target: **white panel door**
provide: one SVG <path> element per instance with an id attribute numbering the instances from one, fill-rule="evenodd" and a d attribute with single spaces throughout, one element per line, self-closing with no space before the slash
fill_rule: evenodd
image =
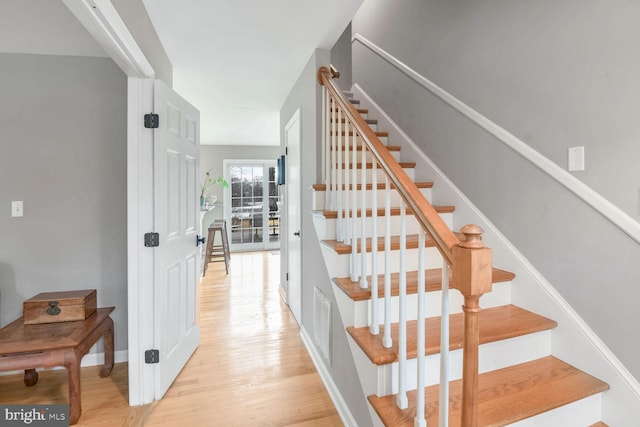
<path id="1" fill-rule="evenodd" d="M 199 111 L 157 79 L 154 84 L 154 110 L 159 116 L 159 128 L 154 130 L 154 221 L 160 240 L 156 255 L 154 299 L 154 341 L 159 353 L 159 363 L 154 366 L 155 399 L 161 399 L 199 344 L 200 332 L 196 322 L 198 267 L 197 237 L 199 230 L 198 170 L 199 166 Z"/>
<path id="2" fill-rule="evenodd" d="M 289 277 L 287 289 L 287 302 L 298 324 L 302 325 L 301 276 L 301 196 L 300 146 L 301 140 L 300 109 L 298 109 L 285 126 L 285 144 L 287 148 L 286 167 L 285 179 L 286 183 L 288 247 L 288 269 Z"/>

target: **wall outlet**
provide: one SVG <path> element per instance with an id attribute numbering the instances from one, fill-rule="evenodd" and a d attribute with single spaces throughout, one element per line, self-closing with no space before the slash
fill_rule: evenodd
<path id="1" fill-rule="evenodd" d="M 574 147 L 568 147 L 568 171 L 581 171 L 585 170 L 585 151 L 584 146 L 578 146 Z"/>
<path id="2" fill-rule="evenodd" d="M 24 215 L 23 205 L 23 201 L 12 201 L 11 210 L 11 216 L 14 217 L 23 217 Z"/>

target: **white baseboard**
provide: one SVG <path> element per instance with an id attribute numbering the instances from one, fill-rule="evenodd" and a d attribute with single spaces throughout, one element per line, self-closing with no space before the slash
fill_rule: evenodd
<path id="1" fill-rule="evenodd" d="M 359 427 L 337 387 L 332 377 L 323 362 L 321 357 L 314 344 L 312 339 L 303 326 L 301 328 L 301 336 L 305 345 L 316 368 L 345 426 L 350 427 Z"/>
<path id="2" fill-rule="evenodd" d="M 98 353 L 89 353 L 83 357 L 81 363 L 81 367 L 98 366 L 104 364 L 104 352 Z M 114 363 L 128 362 L 128 350 L 122 350 L 114 352 Z M 22 370 L 16 370 L 10 371 L 0 372 L 0 376 L 4 376 L 22 374 L 25 372 Z M 62 366 L 58 366 L 51 368 L 38 368 L 38 370 L 59 370 L 65 368 Z"/>

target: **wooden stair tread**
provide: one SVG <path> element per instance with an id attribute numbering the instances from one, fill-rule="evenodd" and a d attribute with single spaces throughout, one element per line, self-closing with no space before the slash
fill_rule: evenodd
<path id="1" fill-rule="evenodd" d="M 360 114 L 368 114 L 369 110 L 368 109 L 360 108 L 356 108 L 356 111 Z M 337 109 L 334 107 L 332 107 L 331 110 L 331 112 L 337 112 Z"/>
<path id="2" fill-rule="evenodd" d="M 445 205 L 446 206 L 436 205 L 432 207 L 440 214 L 445 213 L 451 213 L 455 211 L 455 206 Z M 338 215 L 337 216 L 337 211 L 327 210 L 322 210 L 320 211 L 314 211 L 314 213 L 319 214 L 323 216 L 328 219 L 336 219 Z M 391 216 L 400 216 L 400 207 L 392 207 L 390 210 Z M 381 208 L 377 210 L 377 215 L 380 219 L 385 216 L 385 208 Z M 367 218 L 372 216 L 372 209 L 367 209 L 365 213 Z M 413 215 L 412 209 L 406 209 L 406 215 Z M 361 210 L 358 210 L 357 217 L 361 217 Z M 349 211 L 347 217 L 351 217 L 351 211 Z"/>
<path id="3" fill-rule="evenodd" d="M 589 427 L 609 427 L 608 425 L 603 422 L 598 422 L 594 424 Z"/>
<path id="4" fill-rule="evenodd" d="M 390 145 L 385 145 L 384 147 L 388 150 L 387 151 L 394 152 L 398 152 L 402 151 L 400 146 Z M 362 151 L 362 145 L 358 144 L 356 144 L 356 151 L 360 152 Z M 346 151 L 346 147 L 344 144 L 340 144 L 340 147 L 337 148 L 342 151 Z M 353 149 L 352 144 L 349 144 L 349 150 L 353 152 Z M 333 151 L 333 144 L 331 147 L 331 151 Z M 359 154 L 361 157 L 361 153 Z"/>
<path id="5" fill-rule="evenodd" d="M 335 250 L 338 254 L 343 255 L 350 254 L 352 246 L 336 240 L 323 240 L 322 243 L 327 246 Z M 410 234 L 406 236 L 406 245 L 407 249 L 414 249 L 418 248 L 418 234 Z M 400 250 L 400 236 L 391 236 L 391 250 Z M 384 252 L 384 237 L 378 237 L 378 252 Z M 372 248 L 372 238 L 367 238 L 365 243 L 367 252 L 370 252 Z M 425 247 L 433 247 L 436 245 L 428 236 L 425 240 Z M 464 236 L 460 233 L 455 233 L 459 240 L 464 239 Z M 361 239 L 358 239 L 356 250 L 360 252 L 360 245 Z"/>
<path id="6" fill-rule="evenodd" d="M 588 374 L 552 356 L 479 375 L 479 392 L 478 425 L 485 427 L 494 427 L 507 425 L 536 415 L 609 389 L 607 384 Z M 378 397 L 374 395 L 367 398 L 386 426 L 413 426 L 415 414 L 415 391 L 409 392 L 409 408 L 400 411 L 395 404 L 395 396 Z M 450 383 L 449 418 L 449 427 L 460 427 L 461 381 L 457 380 Z M 438 386 L 427 387 L 425 395 L 427 425 L 438 425 Z"/>
<path id="7" fill-rule="evenodd" d="M 388 137 L 388 132 L 386 131 L 373 131 L 374 134 L 379 137 Z M 340 135 L 345 136 L 346 133 L 347 135 L 346 131 L 343 130 L 340 134 L 337 132 L 331 132 L 330 136 L 336 135 Z M 348 134 L 348 136 L 353 136 L 354 134 L 354 132 L 353 131 L 349 131 Z M 359 135 L 359 132 L 356 133 Z"/>
<path id="8" fill-rule="evenodd" d="M 371 299 L 371 288 L 364 289 L 360 287 L 359 282 L 352 282 L 348 276 L 344 278 L 333 278 L 332 281 L 354 301 L 361 301 Z M 429 269 L 425 271 L 425 287 L 427 292 L 437 291 L 441 290 L 441 281 L 442 269 Z M 506 282 L 513 280 L 516 275 L 510 272 L 494 268 L 492 280 L 493 283 Z M 418 271 L 411 271 L 407 273 L 407 294 L 416 294 L 418 285 Z M 391 273 L 391 295 L 395 296 L 399 295 L 399 273 Z M 378 275 L 379 291 L 379 297 L 384 297 L 384 274 Z M 450 287 L 454 287 L 455 282 L 453 277 L 450 277 Z M 367 276 L 368 283 L 371 284 L 371 276 Z"/>
<path id="9" fill-rule="evenodd" d="M 433 188 L 433 182 L 415 182 L 416 187 L 421 188 Z M 326 191 L 326 184 L 313 184 L 311 188 L 315 191 Z M 385 183 L 377 183 L 377 190 L 385 190 Z M 366 185 L 366 190 L 372 190 L 373 187 L 371 183 Z M 357 184 L 356 188 L 359 192 L 362 188 L 362 184 Z M 395 185 L 391 182 L 390 189 L 396 189 Z M 346 191 L 346 185 L 343 184 L 342 189 Z M 349 190 L 353 189 L 353 185 L 349 184 Z"/>
<path id="10" fill-rule="evenodd" d="M 513 305 L 506 305 L 482 310 L 479 315 L 480 335 L 480 344 L 489 343 L 551 329 L 557 327 L 557 322 Z M 398 323 L 392 323 L 391 328 L 393 343 L 392 348 L 385 348 L 382 341 L 385 327 L 381 326 L 379 335 L 371 335 L 368 327 L 348 327 L 347 330 L 354 340 L 372 362 L 377 365 L 389 364 L 397 361 L 398 347 Z M 426 335 L 425 350 L 428 355 L 440 353 L 440 325 L 441 317 L 426 318 Z M 463 313 L 450 314 L 450 333 L 449 350 L 455 350 L 462 348 L 463 340 Z M 415 358 L 417 354 L 417 320 L 407 321 L 407 358 Z"/>
<path id="11" fill-rule="evenodd" d="M 379 120 L 375 119 L 363 119 L 366 123 L 370 125 L 377 124 Z M 346 123 L 346 118 L 344 117 L 342 117 L 340 121 L 342 123 Z M 334 119 L 330 120 L 334 123 L 338 121 Z"/>
<path id="12" fill-rule="evenodd" d="M 416 167 L 416 162 L 398 162 L 399 166 L 403 168 L 408 169 L 412 169 Z M 363 164 L 362 162 L 357 162 L 356 165 L 356 169 L 362 169 L 364 164 L 366 169 L 372 169 L 373 167 L 373 162 L 367 162 Z M 353 170 L 351 161 L 350 163 L 346 165 L 344 163 L 340 166 L 342 166 L 341 170 Z M 382 170 L 379 166 L 377 170 Z"/>

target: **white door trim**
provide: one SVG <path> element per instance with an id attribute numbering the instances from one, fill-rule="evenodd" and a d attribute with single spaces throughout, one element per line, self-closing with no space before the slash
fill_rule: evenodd
<path id="1" fill-rule="evenodd" d="M 153 111 L 153 80 L 128 77 L 128 140 L 127 159 L 128 261 L 128 360 L 129 382 L 129 404 L 133 406 L 149 403 L 154 400 L 153 365 L 144 364 L 144 350 L 153 348 L 153 306 L 147 302 L 153 301 L 153 287 L 155 276 L 155 253 L 152 248 L 146 248 L 143 244 L 143 233 L 153 231 L 153 130 L 143 128 L 140 123 L 145 112 Z"/>
<path id="2" fill-rule="evenodd" d="M 142 127 L 143 114 L 153 111 L 153 79 L 155 71 L 120 17 L 110 0 L 62 0 L 65 4 L 87 30 L 128 77 L 127 116 L 127 176 L 128 294 L 128 336 L 129 402 L 131 406 L 146 404 L 154 401 L 153 378 L 153 367 L 144 363 L 144 351 L 153 347 L 153 312 L 148 301 L 152 301 L 154 277 L 154 252 L 143 246 L 143 234 L 153 230 L 153 141 L 152 132 Z"/>
<path id="3" fill-rule="evenodd" d="M 99 44 L 129 77 L 150 78 L 155 77 L 155 71 L 120 17 L 110 0 L 63 0 L 64 3 Z"/>

